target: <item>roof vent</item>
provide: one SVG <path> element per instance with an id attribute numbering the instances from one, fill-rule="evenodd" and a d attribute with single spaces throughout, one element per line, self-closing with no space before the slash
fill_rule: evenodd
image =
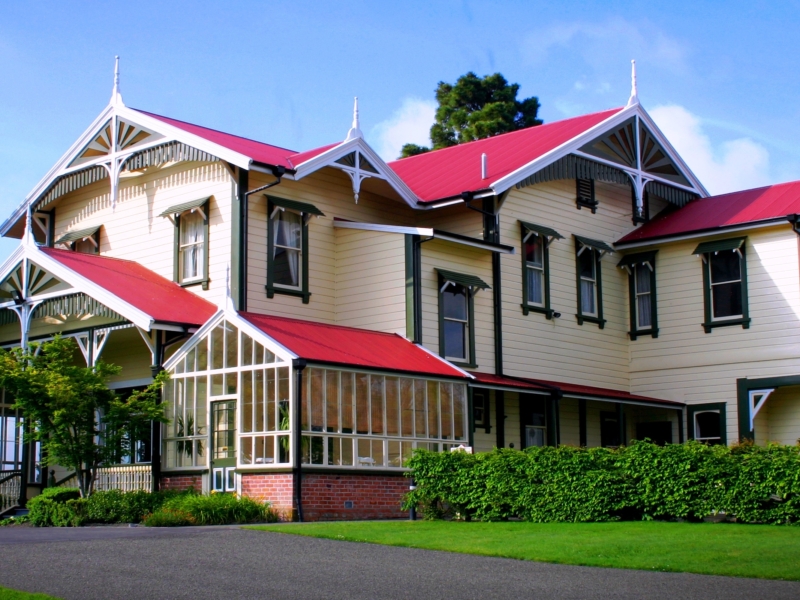
<path id="1" fill-rule="evenodd" d="M 486 153 L 482 153 L 481 158 L 481 176 L 483 180 L 487 179 L 487 173 L 488 169 L 487 160 L 487 155 Z"/>

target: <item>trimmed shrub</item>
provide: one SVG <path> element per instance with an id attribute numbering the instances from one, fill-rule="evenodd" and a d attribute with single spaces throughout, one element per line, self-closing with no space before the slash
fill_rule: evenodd
<path id="1" fill-rule="evenodd" d="M 79 490 L 72 488 L 46 488 L 42 493 L 27 502 L 30 522 L 35 526 L 41 527 L 46 526 L 78 526 L 83 523 L 79 513 L 83 499 L 81 499 Z"/>
<path id="2" fill-rule="evenodd" d="M 149 527 L 169 527 L 195 525 L 196 522 L 190 513 L 177 509 L 162 508 L 157 511 L 144 517 L 143 524 Z"/>
<path id="3" fill-rule="evenodd" d="M 800 446 L 769 445 L 765 447 L 743 444 L 731 447 L 706 445 L 691 441 L 685 444 L 655 445 L 644 441 L 619 449 L 560 447 L 529 448 L 522 451 L 503 449 L 477 454 L 416 451 L 408 464 L 417 489 L 407 494 L 403 507 L 420 506 L 426 518 L 449 517 L 486 520 L 521 519 L 534 522 L 568 522 L 643 519 L 673 519 L 696 520 L 721 513 L 739 522 L 786 524 L 800 523 Z"/>
<path id="4" fill-rule="evenodd" d="M 268 503 L 261 502 L 245 497 L 239 497 L 233 494 L 212 494 L 208 495 L 190 494 L 182 494 L 166 501 L 160 509 L 144 519 L 144 524 L 148 526 L 171 526 L 175 524 L 217 525 L 238 523 L 271 522 L 277 521 L 277 516 Z M 185 515 L 191 519 L 191 523 L 176 523 L 179 515 Z M 166 521 L 167 525 L 155 524 Z"/>
<path id="5" fill-rule="evenodd" d="M 97 523 L 140 523 L 145 516 L 159 509 L 167 500 L 181 494 L 174 491 L 161 491 L 154 493 L 139 491 L 124 492 L 117 490 L 97 491 L 86 500 L 84 518 L 86 522 Z"/>

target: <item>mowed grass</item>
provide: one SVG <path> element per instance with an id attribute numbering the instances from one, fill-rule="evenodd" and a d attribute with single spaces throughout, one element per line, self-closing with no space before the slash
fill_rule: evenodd
<path id="1" fill-rule="evenodd" d="M 32 593 L 14 590 L 0 586 L 0 600 L 58 600 L 58 599 L 48 595 L 39 593 Z"/>
<path id="2" fill-rule="evenodd" d="M 723 524 L 701 524 L 654 522 L 573 523 L 477 522 L 412 521 L 374 522 L 293 523 L 247 527 L 259 530 L 356 542 L 362 542 L 563 564 L 790 580 L 800 580 L 800 527 Z"/>

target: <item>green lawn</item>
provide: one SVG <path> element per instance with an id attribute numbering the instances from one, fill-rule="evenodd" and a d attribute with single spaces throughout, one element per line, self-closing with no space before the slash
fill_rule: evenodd
<path id="1" fill-rule="evenodd" d="M 35 593 L 31 593 L 9 589 L 4 587 L 0 587 L 0 600 L 58 600 L 58 599 L 45 594 Z"/>
<path id="2" fill-rule="evenodd" d="M 475 523 L 432 521 L 395 521 L 391 522 L 349 522 L 282 524 L 248 527 L 252 529 L 341 540 L 372 543 L 564 564 L 722 575 L 773 579 L 800 580 L 800 527 L 723 524 L 703 524 L 648 522 L 590 523 L 555 523 L 541 524 L 518 522 Z"/>

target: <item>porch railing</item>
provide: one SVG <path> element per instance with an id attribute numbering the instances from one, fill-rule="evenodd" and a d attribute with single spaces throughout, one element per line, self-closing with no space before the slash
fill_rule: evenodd
<path id="1" fill-rule="evenodd" d="M 19 502 L 22 489 L 22 471 L 13 471 L 9 472 L 0 472 L 0 514 L 19 505 Z"/>
<path id="2" fill-rule="evenodd" d="M 94 491 L 105 491 L 114 489 L 126 492 L 131 491 L 152 491 L 153 480 L 152 475 L 152 467 L 149 465 L 121 465 L 123 466 L 105 467 L 97 469 L 94 485 Z"/>

